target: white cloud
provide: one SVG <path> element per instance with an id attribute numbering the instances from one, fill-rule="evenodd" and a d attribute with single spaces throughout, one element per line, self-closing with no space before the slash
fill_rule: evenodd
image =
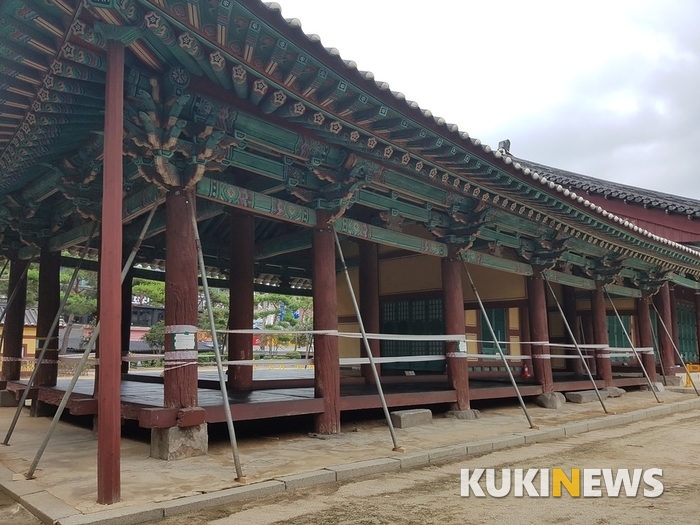
<path id="1" fill-rule="evenodd" d="M 412 0 L 355 0 L 351 3 L 334 0 L 280 0 L 283 16 L 300 18 L 304 32 L 319 34 L 324 45 L 338 48 L 343 58 L 355 60 L 360 70 L 372 70 L 378 80 L 389 82 L 390 87 L 492 146 L 510 137 L 514 155 L 593 176 L 700 199 L 700 184 L 695 183 L 698 172 L 693 154 L 700 143 L 700 72 L 698 68 L 700 3 L 680 0 L 663 2 L 626 0 L 577 2 L 501 0 L 497 3 L 469 0 L 434 0 L 429 3 Z"/>

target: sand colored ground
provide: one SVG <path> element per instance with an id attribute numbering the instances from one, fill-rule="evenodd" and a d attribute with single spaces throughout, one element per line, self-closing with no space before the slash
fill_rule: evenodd
<path id="1" fill-rule="evenodd" d="M 366 524 L 446 525 L 519 524 L 559 525 L 567 524 L 626 525 L 669 523 L 700 523 L 700 509 L 698 488 L 700 461 L 700 414 L 696 411 L 676 414 L 657 420 L 647 420 L 616 428 L 599 430 L 551 442 L 524 446 L 443 464 L 302 490 L 241 505 L 225 507 L 167 519 L 157 522 L 163 525 L 233 525 L 243 523 L 259 525 L 283 524 L 287 525 Z M 665 492 L 659 498 L 649 499 L 639 496 L 635 498 L 605 496 L 596 499 L 573 498 L 566 493 L 560 498 L 541 499 L 509 496 L 501 498 L 460 498 L 460 468 L 562 468 L 567 470 L 577 468 L 662 468 Z"/>
<path id="2" fill-rule="evenodd" d="M 242 439 L 239 446 L 244 471 L 249 483 L 355 461 L 392 456 L 389 430 L 381 420 L 345 424 L 341 435 L 324 439 L 312 437 L 300 432 Z M 208 456 L 169 462 L 149 458 L 149 443 L 145 440 L 124 439 L 122 443 L 122 501 L 109 508 L 120 508 L 173 499 L 237 486 L 228 440 L 224 439 L 212 444 Z M 91 431 L 61 422 L 32 482 L 85 514 L 106 509 L 96 503 L 96 438 Z M 432 425 L 396 431 L 400 444 L 406 448 L 407 453 L 497 436 L 529 431 L 521 409 L 514 402 L 483 410 L 483 418 L 476 421 L 463 421 L 436 416 Z M 16 473 L 26 472 L 50 422 L 48 418 L 32 418 L 24 411 L 9 447 L 0 449 L 0 460 L 5 467 Z M 532 419 L 542 428 L 603 415 L 598 403 L 579 405 L 568 403 L 562 410 L 548 410 L 528 404 Z M 619 413 L 657 405 L 651 393 L 635 391 L 620 398 L 606 400 L 609 410 Z M 0 413 L 0 430 L 4 433 L 14 412 L 12 408 L 1 408 Z M 668 392 L 661 395 L 666 403 L 690 398 L 687 394 Z"/>

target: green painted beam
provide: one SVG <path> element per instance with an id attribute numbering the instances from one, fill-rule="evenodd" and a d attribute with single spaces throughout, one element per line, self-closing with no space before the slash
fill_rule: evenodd
<path id="1" fill-rule="evenodd" d="M 277 256 L 295 252 L 311 248 L 312 244 L 312 232 L 308 229 L 290 234 L 276 237 L 256 245 L 255 250 L 255 260 L 261 260 Z"/>
<path id="2" fill-rule="evenodd" d="M 681 276 L 672 272 L 666 273 L 666 278 L 670 279 L 670 281 L 678 285 L 695 290 L 700 290 L 700 282 Z"/>
<path id="3" fill-rule="evenodd" d="M 336 231 L 350 237 L 367 240 L 377 243 L 423 254 L 446 257 L 448 253 L 448 249 L 446 244 L 424 239 L 398 232 L 366 224 L 349 218 L 341 217 L 334 222 L 334 227 Z"/>
<path id="4" fill-rule="evenodd" d="M 397 200 L 366 190 L 360 190 L 355 203 L 364 205 L 374 209 L 385 210 L 396 210 L 400 216 L 426 223 L 430 221 L 431 217 L 431 213 L 426 207 L 422 207 Z"/>
<path id="5" fill-rule="evenodd" d="M 307 227 L 312 227 L 316 225 L 316 215 L 315 210 L 255 192 L 230 184 L 205 177 L 197 184 L 196 191 L 197 195 L 203 198 L 240 209 L 245 209 L 257 214 Z"/>
<path id="6" fill-rule="evenodd" d="M 534 273 L 532 267 L 527 264 L 498 257 L 488 254 L 471 250 L 460 251 L 460 258 L 467 263 L 476 265 L 525 276 L 532 276 Z"/>
<path id="7" fill-rule="evenodd" d="M 587 290 L 592 290 L 596 288 L 595 281 L 577 276 L 548 269 L 542 272 L 550 282 L 557 283 L 566 286 Z"/>
<path id="8" fill-rule="evenodd" d="M 608 291 L 609 294 L 617 296 L 632 298 L 642 298 L 642 291 L 639 289 L 630 288 L 612 284 L 607 284 L 603 287 Z"/>

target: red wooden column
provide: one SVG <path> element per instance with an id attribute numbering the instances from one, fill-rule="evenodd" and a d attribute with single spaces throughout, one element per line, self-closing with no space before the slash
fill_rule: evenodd
<path id="1" fill-rule="evenodd" d="M 696 340 L 698 345 L 696 349 L 696 361 L 700 363 L 700 292 L 695 292 L 694 297 L 694 302 L 696 321 Z"/>
<path id="2" fill-rule="evenodd" d="M 530 338 L 534 341 L 549 341 L 548 314 L 545 285 L 544 280 L 539 276 L 527 278 L 528 298 L 529 304 Z M 554 388 L 549 346 L 531 344 L 533 370 L 536 381 L 543 386 L 544 392 L 552 392 Z"/>
<path id="3" fill-rule="evenodd" d="M 8 380 L 20 380 L 20 375 L 23 344 L 23 335 L 25 316 L 27 280 L 25 275 L 22 279 L 25 268 L 29 265 L 29 261 L 21 260 L 12 260 L 8 284 L 8 299 L 16 289 L 15 297 L 5 316 L 4 327 L 4 342 L 2 368 L 2 378 Z"/>
<path id="4" fill-rule="evenodd" d="M 191 216 L 189 200 L 194 198 L 192 194 L 183 190 L 172 189 L 166 195 L 166 268 L 165 291 L 165 345 L 164 402 L 165 406 L 179 408 L 197 406 L 198 398 L 197 357 L 196 340 L 187 348 L 175 344 L 176 334 L 185 332 L 194 333 L 198 324 L 198 257 Z M 169 361 L 177 364 L 169 366 Z"/>
<path id="5" fill-rule="evenodd" d="M 41 249 L 40 258 L 37 324 L 36 330 L 37 340 L 37 357 L 45 342 L 60 306 L 60 252 L 50 252 L 47 242 Z M 57 326 L 49 341 L 43 362 L 36 377 L 35 386 L 55 386 L 57 381 L 58 367 L 58 328 Z"/>
<path id="6" fill-rule="evenodd" d="M 659 352 L 664 373 L 664 375 L 669 376 L 675 375 L 675 365 L 676 357 L 672 342 L 662 324 L 662 320 L 670 334 L 672 329 L 671 327 L 672 321 L 670 293 L 668 282 L 662 286 L 654 297 L 654 303 L 659 314 L 659 318 L 657 321 L 657 332 L 659 340 Z"/>
<path id="7" fill-rule="evenodd" d="M 452 248 L 450 246 L 450 252 L 447 258 L 442 258 L 442 289 L 444 306 L 445 330 L 446 335 L 465 335 L 465 320 L 463 291 L 461 279 L 462 275 L 462 263 Z M 445 343 L 447 373 L 449 386 L 456 391 L 457 399 L 452 408 L 454 410 L 470 410 L 470 401 L 468 371 L 468 363 L 466 357 L 461 357 L 458 353 L 458 345 L 455 341 Z"/>
<path id="8" fill-rule="evenodd" d="M 637 322 L 639 334 L 640 347 L 645 348 L 653 347 L 653 334 L 650 315 L 649 298 L 644 296 L 636 300 L 637 318 Z M 642 364 L 649 377 L 652 382 L 656 381 L 656 366 L 654 353 L 643 353 L 641 356 Z"/>
<path id="9" fill-rule="evenodd" d="M 359 246 L 359 308 L 366 333 L 380 333 L 379 272 L 378 249 L 376 244 L 362 241 Z M 361 365 L 361 372 L 366 384 L 374 384 L 374 377 L 370 365 Z M 375 339 L 369 339 L 369 346 L 373 357 L 380 357 L 380 341 Z M 365 345 L 360 341 L 361 355 L 366 358 Z M 376 364 L 377 373 L 381 376 L 381 364 Z"/>
<path id="10" fill-rule="evenodd" d="M 567 286 L 563 286 L 563 308 L 566 319 L 576 340 L 569 343 L 580 343 L 580 333 L 578 319 L 576 296 L 576 292 L 574 288 Z M 566 369 L 578 375 L 585 375 L 585 370 L 583 364 L 580 359 L 566 359 Z M 568 352 L 569 355 L 578 356 L 578 352 Z"/>
<path id="11" fill-rule="evenodd" d="M 669 285 L 670 308 L 671 314 L 671 325 L 666 325 L 671 333 L 675 346 L 680 349 L 678 318 L 677 308 L 678 308 L 675 286 Z M 674 361 L 678 366 L 682 365 L 680 359 L 674 350 Z"/>
<path id="12" fill-rule="evenodd" d="M 109 40 L 107 46 L 107 64 L 104 141 L 102 223 L 100 254 L 99 307 L 101 328 L 100 337 L 100 356 L 98 402 L 98 453 L 97 466 L 98 488 L 98 503 L 111 504 L 119 501 L 121 492 L 120 481 L 120 444 L 121 422 L 120 398 L 121 336 L 121 282 L 122 238 L 123 126 L 124 45 L 119 41 Z"/>
<path id="13" fill-rule="evenodd" d="M 132 301 L 133 272 L 130 268 L 121 287 L 121 337 L 121 353 L 122 357 L 128 355 L 130 347 L 131 327 Z M 121 373 L 128 373 L 130 368 L 130 362 L 122 360 L 121 365 Z"/>
<path id="14" fill-rule="evenodd" d="M 338 330 L 334 232 L 327 222 L 328 214 L 322 211 L 316 211 L 317 224 L 313 234 L 313 288 L 314 330 Z M 315 416 L 315 432 L 322 434 L 335 434 L 340 432 L 340 381 L 338 340 L 336 336 L 314 335 L 314 352 L 315 396 L 324 400 L 324 412 Z"/>
<path id="15" fill-rule="evenodd" d="M 606 309 L 603 284 L 597 281 L 596 287 L 591 293 L 591 309 L 593 333 L 593 344 L 609 344 Z M 599 349 L 595 349 L 595 355 L 597 374 L 598 378 L 603 380 L 605 385 L 607 386 L 612 384 L 612 369 L 609 350 Z"/>
<path id="16" fill-rule="evenodd" d="M 228 323 L 229 329 L 252 329 L 254 317 L 254 216 L 246 213 L 235 212 L 230 215 L 230 252 L 231 256 L 229 284 L 230 288 L 230 311 Z M 253 360 L 252 334 L 228 334 L 228 360 Z M 252 391 L 253 377 L 253 366 L 228 366 L 228 388 L 232 390 Z"/>

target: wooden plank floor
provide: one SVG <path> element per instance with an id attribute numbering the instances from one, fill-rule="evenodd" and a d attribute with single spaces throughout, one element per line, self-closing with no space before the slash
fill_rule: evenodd
<path id="1" fill-rule="evenodd" d="M 234 420 L 250 420 L 319 413 L 323 411 L 323 401 L 315 398 L 313 386 L 261 389 L 245 392 L 226 392 Z M 451 403 L 456 400 L 455 390 L 449 389 L 445 376 L 422 376 L 420 382 L 408 377 L 395 377 L 382 383 L 388 406 L 392 408 L 415 406 L 426 406 Z M 163 388 L 162 379 L 156 375 L 142 375 L 138 381 L 121 381 L 121 397 L 123 417 L 138 420 L 142 409 L 163 407 Z M 380 400 L 375 386 L 356 381 L 341 384 L 340 410 L 346 411 L 381 408 Z M 207 422 L 224 422 L 225 418 L 220 390 L 213 388 L 216 372 L 200 372 L 200 380 L 210 388 L 198 388 L 199 406 L 205 409 Z M 508 380 L 502 378 L 470 380 L 470 399 L 481 400 L 516 397 L 515 390 Z M 81 415 L 95 414 L 97 402 L 92 398 L 94 378 L 81 378 L 77 384 L 68 406 L 71 413 Z M 592 388 L 589 380 L 563 375 L 555 378 L 555 391 L 585 390 Z M 38 399 L 57 406 L 69 383 L 69 379 L 60 379 L 56 387 L 38 389 Z M 542 394 L 542 387 L 530 381 L 518 381 L 521 394 L 526 397 Z M 614 380 L 615 386 L 632 386 L 645 384 L 644 378 L 634 377 L 619 377 Z M 20 390 L 24 384 L 16 382 L 7 385 L 10 390 Z M 287 380 L 292 384 L 300 380 L 292 374 L 287 374 Z M 603 387 L 602 381 L 596 381 L 598 387 Z M 285 384 L 283 379 L 275 384 Z"/>

